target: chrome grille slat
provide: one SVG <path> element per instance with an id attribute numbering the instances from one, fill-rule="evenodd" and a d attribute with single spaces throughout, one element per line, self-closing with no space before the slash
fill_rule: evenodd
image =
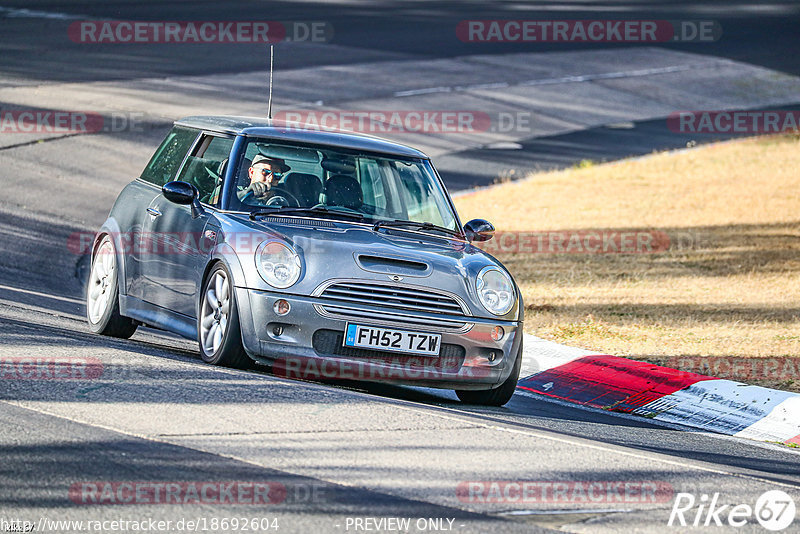
<path id="1" fill-rule="evenodd" d="M 406 310 L 460 316 L 468 315 L 468 310 L 454 296 L 411 286 L 399 286 L 395 284 L 384 284 L 359 281 L 335 281 L 324 288 L 319 295 L 320 300 L 332 301 L 338 304 L 351 304 L 355 306 L 368 306 L 391 310 Z"/>
<path id="2" fill-rule="evenodd" d="M 456 304 L 445 303 L 432 305 L 428 301 L 419 298 L 388 296 L 386 303 L 394 306 L 398 306 L 410 309 L 418 309 L 427 311 L 438 312 L 444 311 L 461 315 L 462 309 Z M 331 298 L 348 302 L 361 302 L 367 304 L 375 304 L 374 295 L 366 292 L 353 290 L 348 292 L 337 290 L 333 291 L 329 290 L 325 292 L 325 297 Z"/>
<path id="3" fill-rule="evenodd" d="M 454 311 L 452 310 L 443 310 L 440 308 L 435 308 L 422 305 L 408 304 L 392 303 L 392 309 L 415 311 L 421 311 L 433 313 L 441 313 L 444 311 Z M 366 299 L 352 298 L 344 299 L 329 299 L 334 302 L 345 303 L 358 303 L 368 305 L 374 305 L 374 301 Z"/>
<path id="4" fill-rule="evenodd" d="M 353 286 L 346 289 L 340 289 L 334 286 L 326 290 L 327 293 L 332 291 L 345 293 L 350 292 L 359 292 L 371 295 L 384 295 L 399 298 L 406 298 L 419 300 L 422 293 L 404 290 L 394 290 L 382 288 L 376 288 L 364 286 Z M 459 306 L 453 300 L 439 295 L 431 294 L 425 294 L 425 301 L 438 302 L 455 306 Z"/>
<path id="5" fill-rule="evenodd" d="M 430 299 L 445 302 L 455 303 L 453 299 L 440 294 L 423 290 L 415 290 L 394 286 L 377 285 L 362 283 L 353 283 L 349 284 L 334 284 L 325 291 L 338 288 L 336 286 L 347 286 L 347 290 L 353 289 L 356 290 L 361 289 L 382 294 L 398 294 L 410 296 L 415 298 L 424 295 Z"/>
<path id="6" fill-rule="evenodd" d="M 319 306 L 324 312 L 332 316 L 339 317 L 345 319 L 364 319 L 376 324 L 382 323 L 395 325 L 399 323 L 430 329 L 432 327 L 458 331 L 464 330 L 468 327 L 468 323 L 437 318 L 419 317 L 411 316 L 404 314 L 394 314 L 383 311 L 379 313 L 368 310 L 362 310 L 326 304 Z"/>

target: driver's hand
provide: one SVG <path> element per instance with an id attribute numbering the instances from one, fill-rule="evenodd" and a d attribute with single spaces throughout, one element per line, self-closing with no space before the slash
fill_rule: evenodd
<path id="1" fill-rule="evenodd" d="M 266 195 L 269 190 L 266 183 L 262 182 L 255 182 L 250 185 L 249 189 L 253 192 L 254 196 L 258 197 L 262 197 Z"/>

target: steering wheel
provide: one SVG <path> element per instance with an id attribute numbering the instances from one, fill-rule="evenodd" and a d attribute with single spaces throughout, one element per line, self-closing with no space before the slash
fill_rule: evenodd
<path id="1" fill-rule="evenodd" d="M 271 191 L 275 192 L 272 197 L 266 201 L 265 206 L 276 207 L 300 207 L 300 202 L 296 197 L 283 188 L 277 187 L 272 187 Z"/>

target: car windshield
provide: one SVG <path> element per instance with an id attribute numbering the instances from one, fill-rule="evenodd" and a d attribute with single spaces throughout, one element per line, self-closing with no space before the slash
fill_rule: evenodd
<path id="1" fill-rule="evenodd" d="M 243 211 L 269 211 L 273 209 L 314 208 L 332 218 L 343 212 L 360 215 L 365 222 L 394 221 L 411 221 L 458 231 L 457 221 L 447 197 L 429 161 L 424 159 L 409 159 L 323 147 L 286 145 L 262 140 L 249 140 L 237 171 L 235 189 L 231 197 L 231 209 Z"/>

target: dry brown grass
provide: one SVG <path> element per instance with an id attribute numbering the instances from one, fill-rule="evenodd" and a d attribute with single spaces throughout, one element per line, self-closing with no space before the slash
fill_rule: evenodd
<path id="1" fill-rule="evenodd" d="M 460 196 L 455 201 L 463 220 L 482 216 L 495 224 L 499 232 L 607 229 L 620 232 L 644 229 L 663 231 L 670 236 L 670 248 L 654 254 L 595 254 L 497 253 L 521 286 L 526 304 L 526 331 L 558 342 L 675 366 L 679 358 L 693 357 L 748 358 L 800 357 L 800 136 L 791 135 L 752 139 L 709 145 L 683 152 L 656 154 L 645 158 L 534 175 L 528 179 Z M 800 391 L 799 365 L 795 373 L 729 373 L 729 377 Z"/>

